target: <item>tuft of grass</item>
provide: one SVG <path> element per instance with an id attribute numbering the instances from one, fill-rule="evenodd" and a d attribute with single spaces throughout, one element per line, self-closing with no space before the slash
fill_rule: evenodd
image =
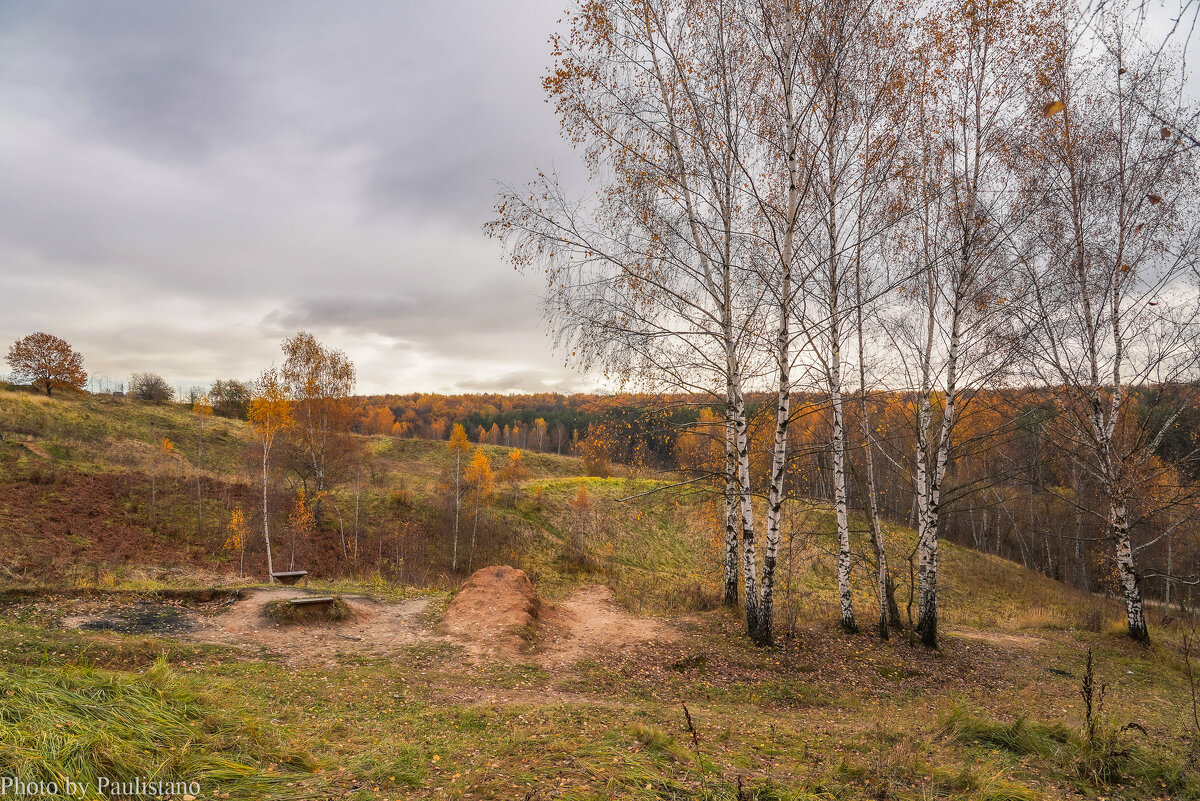
<path id="1" fill-rule="evenodd" d="M 1012 619 L 1010 623 L 1011 628 L 1019 630 L 1041 630 L 1068 629 L 1071 621 L 1058 610 L 1040 606 L 1034 606 Z"/>
<path id="2" fill-rule="evenodd" d="M 0 762 L 6 774 L 26 783 L 64 783 L 65 778 L 92 790 L 85 798 L 97 798 L 100 777 L 115 781 L 199 782 L 207 794 L 217 787 L 236 790 L 241 797 L 258 794 L 284 781 L 287 776 L 262 770 L 258 763 L 287 764 L 308 772 L 316 767 L 306 753 L 288 753 L 273 742 L 271 734 L 253 723 L 218 714 L 161 660 L 140 675 L 84 668 L 17 668 L 0 670 Z"/>
<path id="3" fill-rule="evenodd" d="M 287 599 L 281 599 L 268 603 L 263 610 L 264 616 L 280 625 L 297 625 L 302 624 L 346 621 L 353 618 L 353 611 L 341 597 L 335 596 L 332 602 L 325 604 L 313 604 L 301 605 L 293 604 Z"/>
<path id="4" fill-rule="evenodd" d="M 1017 755 L 1054 756 L 1064 745 L 1073 741 L 1073 733 L 1062 723 L 1045 724 L 1020 717 L 1011 723 L 996 721 L 974 711 L 967 705 L 958 703 L 940 721 L 942 732 L 958 741 L 1000 748 Z"/>
<path id="5" fill-rule="evenodd" d="M 1082 780 L 1090 788 L 1117 787 L 1136 787 L 1150 794 L 1168 790 L 1172 798 L 1200 799 L 1200 783 L 1182 764 L 1163 749 L 1147 749 L 1133 741 L 1133 731 L 1128 727 L 1118 728 L 1107 720 L 1101 721 L 1092 737 L 1075 732 L 1060 722 L 1042 723 L 1021 717 L 1010 723 L 996 721 L 960 703 L 955 705 L 941 720 L 941 731 L 957 741 L 1001 749 L 1024 759 L 1040 759 L 1043 767 L 1067 781 Z M 996 792 L 1004 792 L 1007 788 L 999 786 Z"/>
<path id="6" fill-rule="evenodd" d="M 358 772 L 361 776 L 378 785 L 390 785 L 414 789 L 423 787 L 426 781 L 428 756 L 413 746 L 401 744 L 392 746 L 394 749 L 387 759 L 381 762 L 375 762 L 369 759 L 364 761 Z"/>
<path id="7" fill-rule="evenodd" d="M 667 756 L 671 756 L 678 747 L 674 738 L 658 728 L 636 724 L 632 728 L 631 733 L 635 738 L 647 751 Z"/>

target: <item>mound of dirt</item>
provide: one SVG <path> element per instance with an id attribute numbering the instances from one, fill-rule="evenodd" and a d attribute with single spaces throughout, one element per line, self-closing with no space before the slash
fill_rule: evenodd
<path id="1" fill-rule="evenodd" d="M 507 566 L 489 566 L 476 571 L 464 584 L 447 609 L 443 621 L 444 628 L 451 635 L 465 640 L 470 649 L 480 654 L 495 655 L 510 654 L 523 650 L 536 638 L 538 624 L 549 609 L 541 601 L 524 571 Z"/>

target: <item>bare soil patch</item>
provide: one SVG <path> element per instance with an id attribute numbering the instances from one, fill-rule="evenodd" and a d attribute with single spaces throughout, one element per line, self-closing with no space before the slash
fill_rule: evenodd
<path id="1" fill-rule="evenodd" d="M 61 625 L 73 629 L 168 636 L 183 640 L 231 646 L 256 653 L 265 653 L 289 662 L 334 662 L 339 654 L 348 653 L 384 657 L 396 654 L 411 644 L 433 636 L 421 621 L 430 601 L 426 597 L 392 603 L 356 596 L 343 599 L 353 614 L 349 620 L 282 625 L 269 619 L 263 611 L 271 602 L 305 597 L 313 594 L 298 588 L 247 589 L 226 599 L 187 606 L 160 599 L 149 599 L 118 605 L 98 600 L 75 604 L 72 613 L 61 617 Z"/>
<path id="2" fill-rule="evenodd" d="M 620 654 L 635 646 L 651 643 L 674 644 L 680 640 L 679 632 L 664 621 L 655 618 L 638 616 L 619 609 L 611 589 L 602 585 L 588 585 L 577 589 L 556 607 L 555 614 L 551 616 L 541 646 L 540 663 L 547 668 L 566 667 L 582 659 L 602 654 L 607 655 Z"/>
<path id="3" fill-rule="evenodd" d="M 666 620 L 637 616 L 619 608 L 609 587 L 594 584 L 578 588 L 557 605 L 541 601 L 524 572 L 504 565 L 481 569 L 468 580 L 447 609 L 439 631 L 427 624 L 428 597 L 388 603 L 361 596 L 342 596 L 351 616 L 345 620 L 311 620 L 289 624 L 274 622 L 266 613 L 268 605 L 313 596 L 313 591 L 292 587 L 274 587 L 181 598 L 91 593 L 73 600 L 32 599 L 64 627 L 89 631 L 166 636 L 182 640 L 230 646 L 296 663 L 334 663 L 340 653 L 390 658 L 419 643 L 458 644 L 476 661 L 529 662 L 555 673 L 585 659 L 612 660 L 636 653 L 638 648 L 679 645 L 683 634 Z"/>
<path id="4" fill-rule="evenodd" d="M 200 618 L 196 627 L 186 633 L 183 638 L 217 644 L 226 644 L 253 650 L 264 650 L 287 661 L 333 663 L 340 652 L 384 657 L 396 654 L 406 646 L 429 637 L 421 619 L 430 599 L 420 598 L 393 603 L 378 601 L 363 597 L 343 597 L 352 612 L 351 619 L 344 621 L 311 623 L 300 625 L 281 625 L 270 620 L 263 611 L 270 602 L 304 597 L 312 593 L 296 588 L 271 588 L 247 591 L 244 599 L 236 602 L 226 612 Z"/>
<path id="5" fill-rule="evenodd" d="M 1025 650 L 1033 650 L 1045 644 L 1046 640 L 1037 636 L 997 631 L 968 629 L 956 629 L 948 629 L 946 633 L 962 638 L 986 643 L 1003 648 L 1015 648 Z"/>
<path id="6" fill-rule="evenodd" d="M 447 610 L 443 622 L 444 630 L 477 658 L 511 661 L 529 660 L 548 670 L 568 667 L 584 658 L 617 656 L 633 646 L 652 642 L 671 643 L 678 640 L 678 632 L 661 620 L 631 614 L 619 608 L 609 587 L 598 585 L 579 587 L 560 603 L 551 604 L 541 600 L 523 571 L 505 566 L 493 566 L 478 570 L 464 585 Z"/>

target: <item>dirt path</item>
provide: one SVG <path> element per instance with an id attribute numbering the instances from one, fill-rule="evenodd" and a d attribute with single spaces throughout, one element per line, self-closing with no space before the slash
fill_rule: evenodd
<path id="1" fill-rule="evenodd" d="M 252 650 L 263 650 L 289 661 L 333 662 L 338 653 L 357 653 L 378 656 L 386 656 L 429 636 L 420 618 L 430 604 L 428 599 L 420 598 L 391 603 L 355 596 L 343 597 L 354 613 L 352 620 L 336 623 L 283 626 L 268 620 L 262 612 L 268 603 L 277 600 L 303 597 L 313 593 L 293 588 L 273 588 L 247 591 L 244 598 L 234 602 L 227 611 L 213 615 L 199 615 L 192 621 L 193 626 L 179 636 L 183 639 L 235 646 Z"/>
<path id="2" fill-rule="evenodd" d="M 536 609 L 536 615 L 517 615 L 511 608 L 521 607 L 502 593 L 482 595 L 456 607 L 457 618 L 449 615 L 441 625 L 426 620 L 430 599 L 418 598 L 396 602 L 380 601 L 361 596 L 342 596 L 354 614 L 349 621 L 282 626 L 263 615 L 270 602 L 314 595 L 312 591 L 289 587 L 250 589 L 230 600 L 191 605 L 142 600 L 114 606 L 111 600 L 96 599 L 77 605 L 59 623 L 68 628 L 161 636 L 187 641 L 233 646 L 254 655 L 268 655 L 292 663 L 335 663 L 340 653 L 389 658 L 416 643 L 458 644 L 472 661 L 530 663 L 555 674 L 582 660 L 609 658 L 646 643 L 678 643 L 683 635 L 666 620 L 635 615 L 619 608 L 609 587 L 591 585 L 578 588 L 558 604 L 545 604 L 532 595 L 515 599 Z M 513 631 L 513 622 L 529 621 Z"/>
<path id="3" fill-rule="evenodd" d="M 624 611 L 617 606 L 611 589 L 602 585 L 589 585 L 576 590 L 556 606 L 540 645 L 537 660 L 542 667 L 553 670 L 567 667 L 584 658 L 617 653 L 630 646 L 650 641 L 676 642 L 680 635 L 666 623 L 654 618 L 637 616 Z"/>
<path id="4" fill-rule="evenodd" d="M 1004 648 L 1016 648 L 1026 650 L 1033 650 L 1047 643 L 1044 638 L 1028 635 L 988 630 L 966 629 L 956 629 L 948 629 L 946 633 L 962 638 L 986 643 Z"/>

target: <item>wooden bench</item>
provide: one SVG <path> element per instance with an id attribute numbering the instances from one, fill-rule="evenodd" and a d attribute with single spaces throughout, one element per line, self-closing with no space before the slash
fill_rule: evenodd
<path id="1" fill-rule="evenodd" d="M 287 572 L 280 572 L 272 573 L 272 577 L 285 585 L 295 585 L 299 580 L 307 575 L 307 571 L 289 571 Z"/>
<path id="2" fill-rule="evenodd" d="M 326 606 L 332 603 L 335 599 L 332 597 L 307 597 L 303 598 L 290 599 L 289 604 L 295 606 Z"/>

